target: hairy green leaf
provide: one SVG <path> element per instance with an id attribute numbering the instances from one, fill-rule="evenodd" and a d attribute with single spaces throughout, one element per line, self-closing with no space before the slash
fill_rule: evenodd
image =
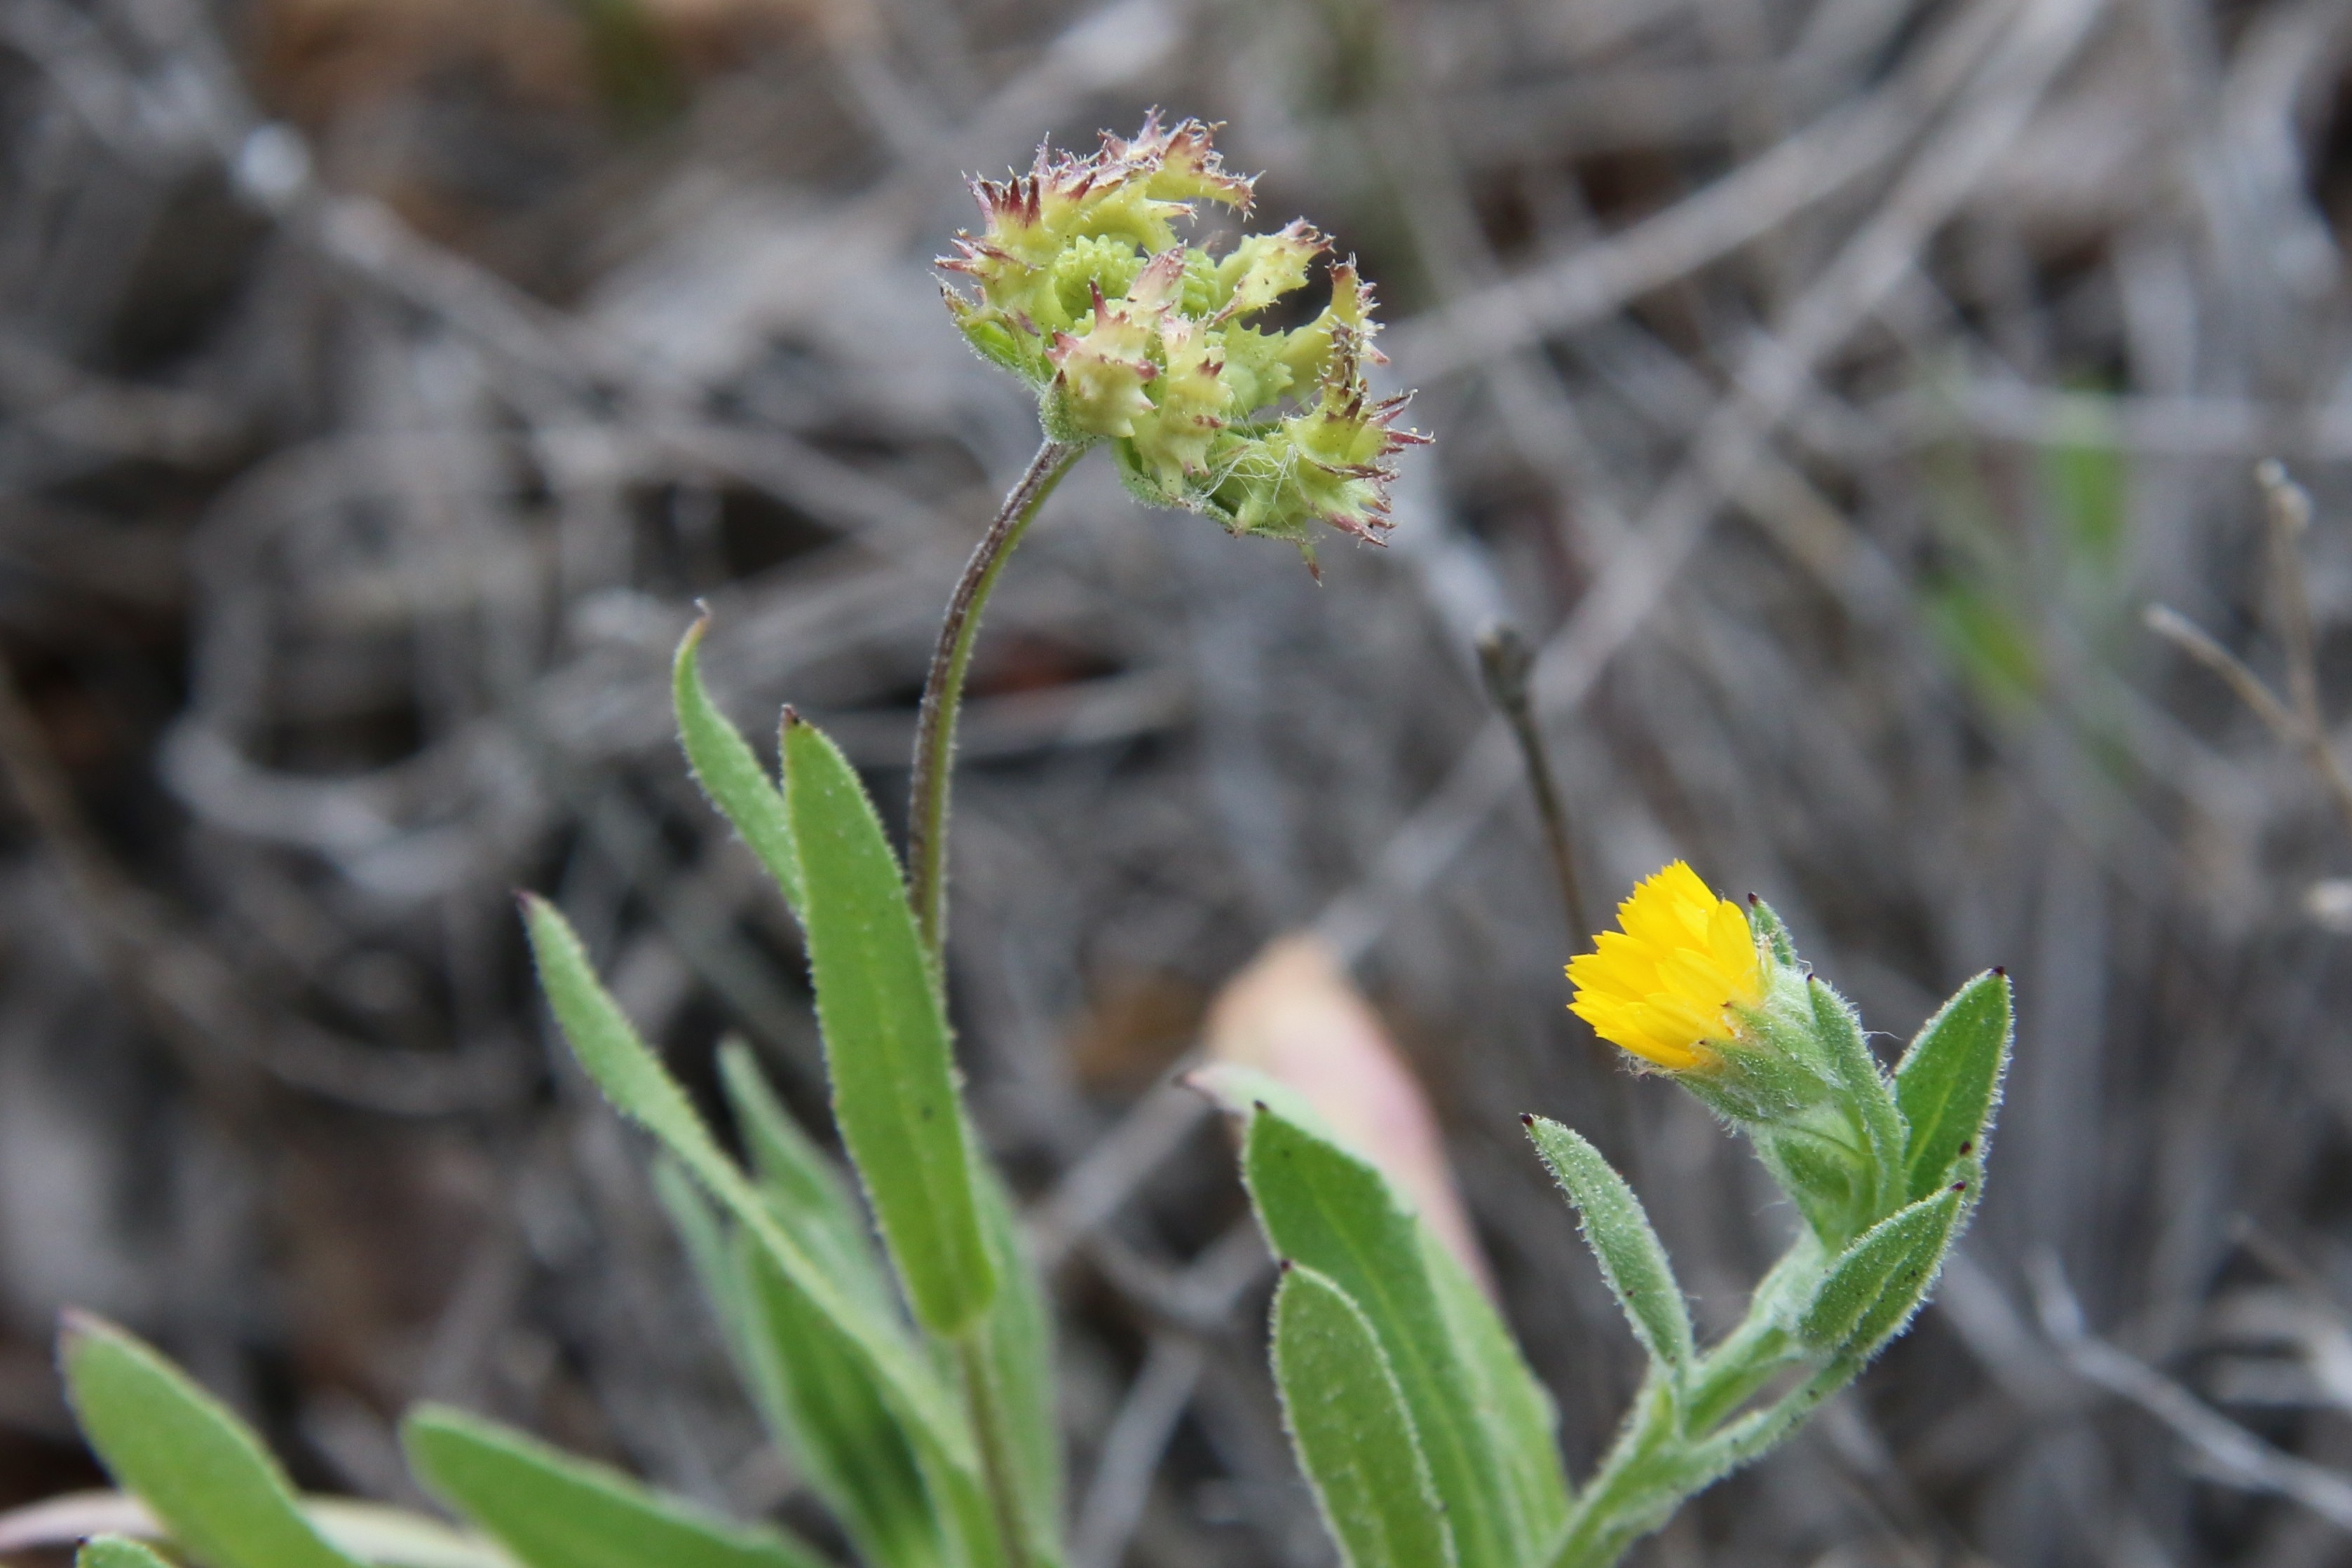
<path id="1" fill-rule="evenodd" d="M 673 701 L 681 743 L 696 779 L 766 868 L 796 915 L 802 906 L 802 882 L 784 798 L 747 741 L 712 700 L 699 673 L 698 650 L 710 622 L 706 615 L 690 628 L 677 649 L 673 667 Z"/>
<path id="2" fill-rule="evenodd" d="M 1971 1155 L 1980 1158 L 1991 1127 L 2013 1035 L 2011 988 L 2006 976 L 1998 970 L 1981 974 L 1966 984 L 1924 1025 L 1895 1071 L 1896 1098 L 1909 1127 L 1905 1184 L 1906 1198 L 1916 1202 L 1942 1186 L 1953 1162 Z"/>
<path id="3" fill-rule="evenodd" d="M 172 1568 L 165 1560 L 142 1542 L 121 1535 L 98 1535 L 80 1544 L 75 1555 L 75 1568 Z"/>
<path id="4" fill-rule="evenodd" d="M 615 1470 L 562 1453 L 523 1434 L 446 1406 L 424 1406 L 413 1409 L 401 1425 L 403 1440 L 412 1469 L 436 1494 L 497 1540 L 527 1568 L 823 1568 L 815 1555 L 773 1529 L 736 1525 L 655 1493 Z"/>
<path id="5" fill-rule="evenodd" d="M 753 1388 L 749 1338 L 752 1329 L 750 1305 L 733 1268 L 731 1240 L 723 1219 L 675 1158 L 658 1155 L 652 1171 L 653 1190 L 678 1238 L 698 1287 L 721 1333 L 740 1380 L 748 1390 Z"/>
<path id="6" fill-rule="evenodd" d="M 919 1452 L 846 1334 L 814 1307 L 761 1249 L 744 1243 L 736 1247 L 731 1265 L 747 1313 L 745 1353 L 756 1401 L 772 1433 L 848 1533 L 862 1559 L 878 1568 L 928 1568 L 947 1560 Z"/>
<path id="7" fill-rule="evenodd" d="M 1465 1568 L 1506 1568 L 1522 1562 L 1529 1547 L 1528 1531 L 1495 1432 L 1481 1418 L 1479 1393 L 1424 1260 L 1418 1220 L 1375 1166 L 1268 1106 L 1252 1115 L 1244 1150 L 1244 1176 L 1263 1228 L 1277 1255 L 1323 1273 L 1362 1311 L 1389 1361 L 1412 1416 Z"/>
<path id="8" fill-rule="evenodd" d="M 930 1368 L 918 1360 L 894 1321 L 862 1305 L 842 1290 L 803 1245 L 786 1233 L 751 1182 L 721 1151 L 693 1106 L 598 981 L 582 946 L 562 916 L 542 899 L 525 897 L 525 916 L 544 990 L 574 1054 L 616 1108 L 648 1129 L 753 1239 L 815 1310 L 840 1330 L 900 1416 L 952 1467 L 971 1472 L 976 1463 L 965 1426 Z"/>
<path id="9" fill-rule="evenodd" d="M 1310 1268 L 1287 1267 L 1274 1306 L 1273 1360 L 1287 1427 L 1328 1525 L 1349 1568 L 1438 1568 L 1457 1562 L 1453 1536 L 1396 1376 L 1368 1319 L 1339 1287 Z"/>
<path id="10" fill-rule="evenodd" d="M 1589 1141 L 1568 1127 L 1546 1118 L 1533 1117 L 1527 1124 L 1531 1139 L 1565 1195 L 1580 1212 L 1583 1235 L 1636 1334 L 1653 1358 L 1679 1383 L 1694 1361 L 1694 1336 L 1685 1299 L 1640 1199 Z"/>
<path id="11" fill-rule="evenodd" d="M 510 1559 L 494 1544 L 479 1536 L 456 1529 L 438 1518 L 400 1508 L 351 1499 L 311 1495 L 301 1498 L 302 1510 L 319 1531 L 345 1553 L 379 1568 L 514 1568 Z"/>
<path id="12" fill-rule="evenodd" d="M 1856 1221 L 1867 1225 L 1907 1199 L 1906 1169 L 1907 1128 L 1890 1085 L 1870 1051 L 1854 1009 L 1826 983 L 1813 977 L 1808 985 L 1817 1038 L 1837 1079 L 1841 1099 L 1866 1147 L 1873 1174 L 1867 1185 L 1867 1209 Z"/>
<path id="13" fill-rule="evenodd" d="M 1419 1228 L 1423 1260 L 1452 1335 L 1475 1390 L 1477 1408 L 1492 1437 L 1531 1542 L 1547 1540 L 1564 1522 L 1570 1500 L 1557 1439 L 1558 1413 L 1552 1399 L 1534 1375 L 1495 1306 L 1460 1261 L 1423 1226 Z"/>
<path id="14" fill-rule="evenodd" d="M 996 1270 L 982 1225 L 948 1030 L 931 969 L 906 898 L 898 864 L 857 776 L 833 743 L 811 726 L 787 718 L 783 737 L 787 800 L 803 884 L 803 915 L 838 1124 L 917 1319 L 936 1334 L 954 1337 L 985 1312 L 997 1290 Z"/>
<path id="15" fill-rule="evenodd" d="M 731 1038 L 719 1050 L 720 1080 L 743 1145 L 780 1223 L 818 1260 L 845 1292 L 882 1312 L 897 1314 L 901 1312 L 883 1269 L 866 1215 L 850 1191 L 839 1163 L 817 1146 L 777 1098 L 746 1043 Z"/>
<path id="16" fill-rule="evenodd" d="M 68 1395 L 85 1436 L 116 1482 L 139 1498 L 178 1545 L 208 1568 L 359 1568 L 355 1561 L 331 1544 L 304 1516 L 281 1469 L 246 1426 L 159 1354 L 123 1330 L 93 1316 L 73 1312 L 67 1317 L 58 1346 Z"/>
<path id="17" fill-rule="evenodd" d="M 1963 1202 L 1964 1193 L 1948 1189 L 1896 1212 L 1858 1238 L 1832 1268 L 1796 1327 L 1799 1338 L 1814 1350 L 1865 1359 L 1908 1320 L 1933 1281 Z"/>
<path id="18" fill-rule="evenodd" d="M 1856 1234 L 1869 1202 L 1874 1177 L 1865 1154 L 1808 1127 L 1785 1125 L 1773 1129 L 1753 1128 L 1753 1145 L 1758 1155 L 1826 1249 L 1834 1252 Z"/>
<path id="19" fill-rule="evenodd" d="M 1414 1225 L 1423 1260 L 1482 1422 L 1488 1430 L 1528 1541 L 1541 1540 L 1556 1528 L 1567 1507 L 1567 1486 L 1556 1442 L 1557 1414 L 1549 1396 L 1529 1370 L 1510 1333 L 1475 1281 L 1424 1226 Z M 1185 1081 L 1229 1113 L 1247 1116 L 1262 1106 L 1309 1134 L 1361 1160 L 1365 1153 L 1349 1147 L 1303 1094 L 1257 1070 L 1221 1063 L 1196 1070 Z"/>
<path id="20" fill-rule="evenodd" d="M 1064 1489 L 1060 1431 L 1053 1375 L 1052 1319 L 1043 1283 L 1032 1261 L 1012 1195 L 993 1170 L 984 1166 L 975 1169 L 977 1194 L 1001 1289 L 983 1325 L 982 1359 L 992 1382 L 992 1396 L 1013 1440 L 1008 1456 L 1034 1553 L 1041 1563 L 1059 1558 Z"/>

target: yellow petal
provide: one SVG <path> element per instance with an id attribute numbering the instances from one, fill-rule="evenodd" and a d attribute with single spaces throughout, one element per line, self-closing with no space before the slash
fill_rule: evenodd
<path id="1" fill-rule="evenodd" d="M 1578 989 L 1570 1006 L 1601 1037 L 1644 1061 L 1674 1071 L 1703 1068 L 1717 1060 L 1706 1041 L 1729 1038 L 1738 1026 L 1734 1009 L 1761 1005 L 1765 976 L 1746 911 L 1714 894 L 1686 863 L 1678 860 L 1639 883 L 1619 908 L 1619 930 L 1599 934 L 1592 951 L 1572 958 L 1566 972 Z"/>

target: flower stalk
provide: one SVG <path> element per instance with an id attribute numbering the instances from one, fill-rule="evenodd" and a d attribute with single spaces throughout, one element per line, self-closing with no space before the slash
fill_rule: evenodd
<path id="1" fill-rule="evenodd" d="M 969 559 L 954 588 L 940 627 L 919 707 L 913 757 L 908 839 L 909 897 L 923 942 L 936 967 L 941 961 L 946 928 L 945 892 L 947 837 L 953 745 L 972 647 L 983 612 L 1000 573 L 1045 500 L 1086 450 L 1085 443 L 1043 442 Z"/>
<path id="2" fill-rule="evenodd" d="M 938 634 L 919 707 L 911 770 L 906 893 L 936 993 L 944 998 L 948 841 L 954 740 L 979 622 L 1002 570 L 1054 488 L 1091 447 L 1108 444 L 1125 486 L 1140 500 L 1210 515 L 1233 532 L 1284 538 L 1314 568 L 1309 525 L 1322 523 L 1373 544 L 1386 528 L 1390 455 L 1425 438 L 1393 426 L 1407 399 L 1371 400 L 1364 367 L 1378 362 L 1370 295 L 1349 263 L 1331 266 L 1332 303 L 1311 323 L 1287 331 L 1258 330 L 1250 319 L 1303 286 L 1328 242 L 1301 220 L 1275 234 L 1247 235 L 1223 258 L 1177 241 L 1173 225 L 1202 200 L 1246 213 L 1253 182 L 1225 172 L 1212 147 L 1211 129 L 1190 120 L 1164 129 L 1154 114 L 1132 140 L 1106 134 L 1097 153 L 1081 159 L 1041 149 L 1029 173 L 972 185 L 985 225 L 939 266 L 977 287 L 977 297 L 944 287 L 950 311 L 977 353 L 1022 377 L 1037 394 L 1044 441 L 974 549 L 952 592 Z M 1007 1564 L 1032 1560 L 1008 1454 L 1013 1446 L 979 1342 L 969 1333 L 955 1345 L 976 1458 Z"/>
<path id="3" fill-rule="evenodd" d="M 1247 214 L 1255 182 L 1225 172 L 1213 146 L 1213 128 L 1190 120 L 1164 127 L 1154 113 L 1132 139 L 1105 134 L 1097 152 L 1082 158 L 1041 147 L 1028 173 L 972 184 L 984 223 L 937 265 L 973 288 L 942 285 L 950 312 L 977 354 L 1021 377 L 1037 395 L 1045 441 L 963 569 L 940 630 L 919 715 L 908 829 L 908 893 L 923 940 L 937 965 L 943 948 L 950 781 L 954 735 L 974 635 L 997 575 L 1059 479 L 1094 445 L 1108 444 L 1124 486 L 1142 502 L 1209 515 L 1232 532 L 1286 539 L 1314 566 L 1311 528 L 1319 524 L 1376 545 L 1386 529 L 1393 455 L 1427 438 L 1395 425 L 1409 398 L 1373 399 L 1365 372 L 1379 362 L 1372 297 L 1350 261 L 1330 263 L 1331 302 L 1304 327 L 1261 330 L 1254 319 L 1306 285 L 1329 242 L 1304 220 L 1243 238 L 1223 256 L 1181 242 L 1175 225 L 1203 202 Z"/>
<path id="4" fill-rule="evenodd" d="M 1009 1456 L 1013 1440 L 1007 1427 L 1008 1416 L 992 1387 L 982 1328 L 974 1327 L 958 1340 L 955 1354 L 969 1414 L 981 1475 L 1003 1562 L 1011 1568 L 1027 1568 L 1034 1559 L 1022 1522 L 1023 1510 Z"/>

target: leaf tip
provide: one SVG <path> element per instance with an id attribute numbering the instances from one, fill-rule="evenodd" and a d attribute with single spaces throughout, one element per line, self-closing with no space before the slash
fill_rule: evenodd
<path id="1" fill-rule="evenodd" d="M 1217 1063 L 1188 1070 L 1176 1075 L 1173 1080 L 1176 1084 L 1198 1095 L 1208 1103 L 1213 1110 L 1225 1115 L 1239 1118 L 1247 1114 L 1248 1109 L 1235 1093 L 1230 1092 L 1223 1081 L 1225 1071 Z"/>
<path id="2" fill-rule="evenodd" d="M 673 656 L 672 672 L 674 699 L 682 706 L 688 695 L 699 683 L 698 664 L 699 648 L 711 624 L 711 613 L 706 601 L 698 597 L 694 602 L 698 615 L 683 635 Z"/>
<path id="3" fill-rule="evenodd" d="M 68 1307 L 59 1312 L 56 1350 L 61 1362 L 70 1361 L 86 1341 L 109 1337 L 119 1333 L 109 1321 L 83 1309 Z"/>

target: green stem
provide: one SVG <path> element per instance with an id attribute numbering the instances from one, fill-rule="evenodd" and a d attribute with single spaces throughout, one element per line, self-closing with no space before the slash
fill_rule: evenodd
<path id="1" fill-rule="evenodd" d="M 1702 1486 L 1769 1452 L 1812 1416 L 1824 1402 L 1853 1382 L 1863 1369 L 1861 1359 L 1841 1356 L 1818 1368 L 1810 1377 L 1764 1409 L 1731 1424 L 1714 1438 L 1705 1458 Z"/>
<path id="2" fill-rule="evenodd" d="M 1022 1520 L 1022 1507 L 1011 1469 L 1009 1454 L 1010 1436 L 1004 1429 L 1005 1415 L 997 1398 L 984 1343 L 985 1320 L 964 1333 L 956 1342 L 956 1354 L 965 1389 L 978 1456 L 1006 1568 L 1024 1568 L 1032 1561 Z"/>
<path id="3" fill-rule="evenodd" d="M 1643 1388 L 1640 1416 L 1623 1432 L 1584 1491 L 1576 1500 L 1569 1520 L 1546 1558 L 1549 1568 L 1609 1568 L 1655 1521 L 1623 1517 L 1654 1480 L 1648 1472 L 1661 1448 L 1675 1443 L 1678 1415 L 1674 1391 L 1655 1375 Z"/>
<path id="4" fill-rule="evenodd" d="M 1706 1357 L 1690 1379 L 1685 1406 L 1686 1427 L 1694 1434 L 1708 1434 L 1775 1376 L 1800 1359 L 1787 1333 L 1768 1316 L 1753 1314 Z"/>
<path id="5" fill-rule="evenodd" d="M 1805 1360 L 1778 1322 L 1780 1298 L 1790 1287 L 1790 1277 L 1817 1266 L 1817 1250 L 1801 1239 L 1758 1289 L 1748 1318 L 1691 1372 L 1677 1391 L 1659 1371 L 1644 1385 L 1635 1415 L 1572 1508 L 1569 1520 L 1544 1555 L 1545 1568 L 1611 1568 L 1635 1541 L 1663 1523 L 1683 1499 L 1775 1445 L 1829 1394 L 1854 1375 L 1852 1367 L 1818 1372 L 1765 1410 L 1733 1418 L 1739 1406 L 1778 1375 Z"/>
<path id="6" fill-rule="evenodd" d="M 950 782 L 955 729 L 971 653 L 982 612 L 1003 567 L 1044 502 L 1086 447 L 1047 440 L 1041 446 L 973 552 L 955 587 L 939 632 L 919 713 L 908 829 L 909 898 L 922 939 L 936 967 L 940 962 L 945 935 L 945 875 Z"/>

